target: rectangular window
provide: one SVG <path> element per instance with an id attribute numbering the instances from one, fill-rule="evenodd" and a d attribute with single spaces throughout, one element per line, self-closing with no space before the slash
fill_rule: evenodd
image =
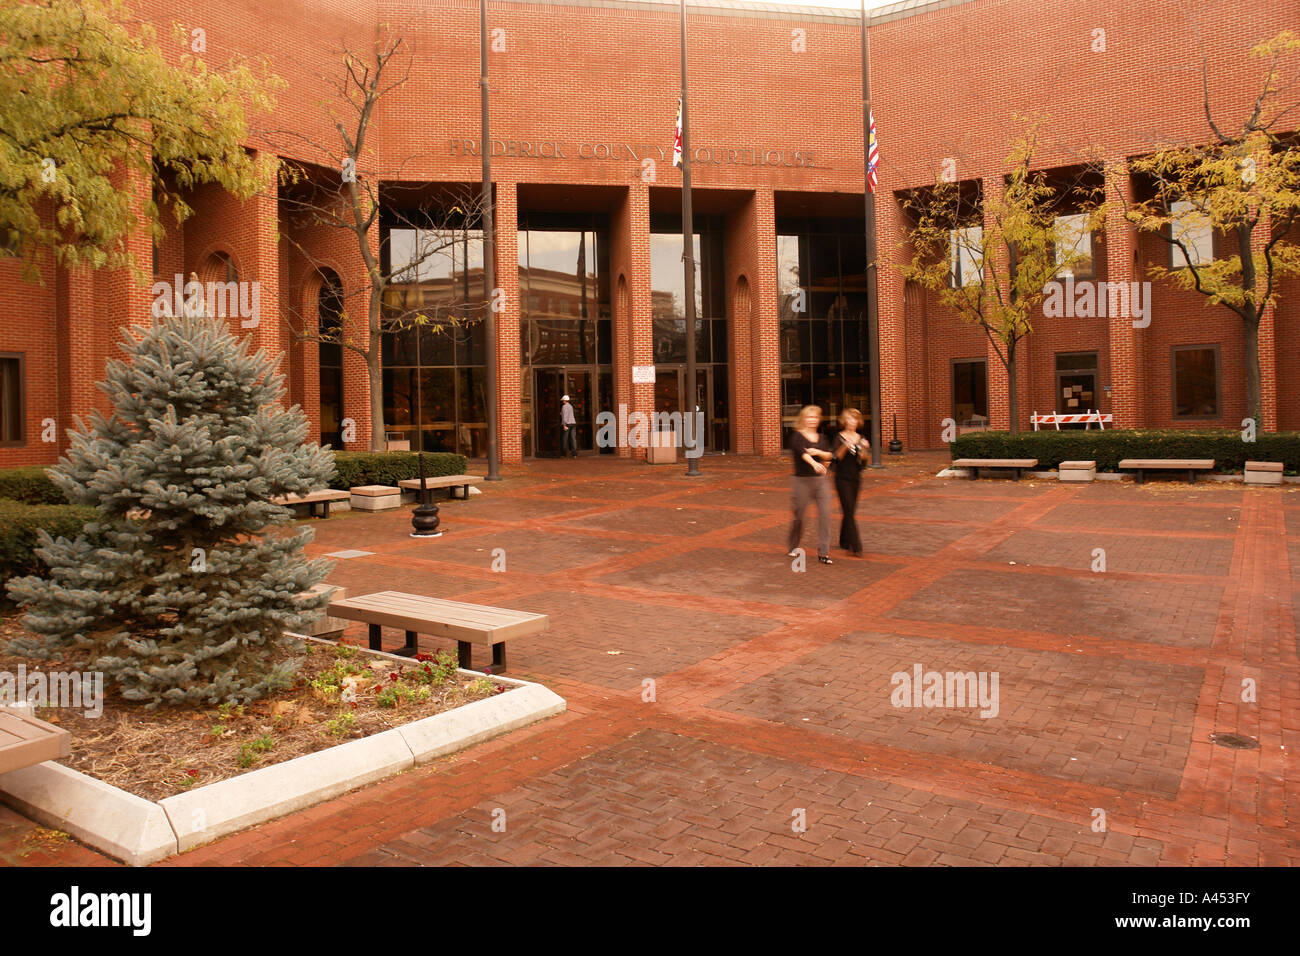
<path id="1" fill-rule="evenodd" d="M 1056 410 L 1058 414 L 1079 414 L 1100 410 L 1100 399 L 1097 389 L 1098 361 L 1096 352 L 1080 353 L 1061 353 L 1056 355 Z"/>
<path id="2" fill-rule="evenodd" d="M 974 225 L 950 230 L 950 249 L 949 253 L 950 281 L 953 287 L 959 288 L 982 282 L 982 226 Z"/>
<path id="3" fill-rule="evenodd" d="M 0 353 L 0 445 L 8 446 L 25 444 L 25 416 L 24 355 L 16 353 Z"/>
<path id="4" fill-rule="evenodd" d="M 1095 275 L 1093 261 L 1092 234 L 1088 229 L 1088 213 L 1056 217 L 1054 235 L 1054 254 L 1060 277 L 1091 278 Z"/>
<path id="5" fill-rule="evenodd" d="M 974 427 L 988 424 L 987 360 L 957 360 L 952 362 L 952 417 L 959 426 Z"/>
<path id="6" fill-rule="evenodd" d="M 1171 235 L 1175 243 L 1171 248 L 1172 252 L 1171 267 L 1175 269 L 1184 268 L 1190 264 L 1197 266 L 1212 261 L 1214 257 L 1212 224 L 1209 216 L 1196 208 L 1190 201 L 1180 200 L 1172 203 L 1170 209 L 1172 219 Z"/>
<path id="7" fill-rule="evenodd" d="M 1219 355 L 1217 346 L 1185 346 L 1172 349 L 1172 376 L 1173 414 L 1176 419 L 1214 419 L 1220 416 L 1219 383 Z"/>

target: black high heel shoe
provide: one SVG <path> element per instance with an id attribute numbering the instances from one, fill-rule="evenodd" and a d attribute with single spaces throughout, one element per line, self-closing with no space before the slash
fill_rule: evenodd
<path id="1" fill-rule="evenodd" d="M 828 556 L 819 556 L 819 561 L 823 564 L 827 565 L 831 565 L 835 562 Z"/>

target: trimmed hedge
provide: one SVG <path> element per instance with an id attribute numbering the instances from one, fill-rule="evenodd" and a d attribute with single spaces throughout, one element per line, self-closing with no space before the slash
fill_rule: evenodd
<path id="1" fill-rule="evenodd" d="M 0 499 L 7 499 L 32 504 L 67 504 L 67 499 L 46 473 L 46 466 L 37 465 L 0 469 Z"/>
<path id="2" fill-rule="evenodd" d="M 1167 459 L 1210 458 L 1216 460 L 1216 470 L 1222 472 L 1241 472 L 1247 460 L 1282 462 L 1286 471 L 1292 473 L 1300 471 L 1300 433 L 1259 433 L 1254 443 L 1243 442 L 1241 432 L 1232 430 L 1138 429 L 1098 429 L 1024 432 L 1015 435 L 997 431 L 970 432 L 959 436 L 951 445 L 951 458 L 1037 458 L 1041 470 L 1056 468 L 1062 461 L 1095 460 L 1098 471 L 1116 471 L 1119 461 L 1130 458 L 1163 458 Z"/>
<path id="3" fill-rule="evenodd" d="M 395 486 L 400 479 L 419 478 L 418 453 L 401 451 L 383 452 L 334 452 L 335 472 L 329 488 L 346 490 L 352 487 L 373 484 Z M 440 477 L 464 474 L 468 460 L 462 455 L 446 453 L 424 453 L 426 477 Z"/>
<path id="4" fill-rule="evenodd" d="M 82 531 L 84 524 L 102 517 L 96 508 L 66 504 L 48 505 L 32 505 L 9 500 L 0 500 L 0 603 L 9 603 L 3 586 L 11 577 L 43 572 L 46 566 L 35 553 L 38 543 L 38 529 L 44 529 L 54 538 L 62 537 L 73 538 Z"/>

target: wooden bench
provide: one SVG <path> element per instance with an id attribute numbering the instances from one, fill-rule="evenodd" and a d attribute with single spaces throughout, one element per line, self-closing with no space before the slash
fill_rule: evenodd
<path id="1" fill-rule="evenodd" d="M 1282 485 L 1284 463 L 1278 462 L 1245 461 L 1244 480 L 1245 484 L 1270 485 Z"/>
<path id="2" fill-rule="evenodd" d="M 323 510 L 319 517 L 329 518 L 331 502 L 350 499 L 349 492 L 340 490 L 328 489 L 320 489 L 311 492 L 306 495 L 289 494 L 274 497 L 269 500 L 274 504 L 291 507 L 296 506 L 307 505 L 310 516 L 317 517 L 316 510 L 318 506 Z"/>
<path id="3" fill-rule="evenodd" d="M 1194 483 L 1196 471 L 1211 471 L 1217 463 L 1212 459 L 1123 459 L 1118 464 L 1118 469 L 1136 471 L 1136 484 L 1142 484 L 1146 471 L 1187 471 L 1189 483 Z"/>
<path id="4" fill-rule="evenodd" d="M 71 756 L 69 732 L 32 716 L 25 708 L 13 707 L 0 707 L 0 774 L 45 762 Z"/>
<path id="5" fill-rule="evenodd" d="M 1015 481 L 1019 480 L 1021 471 L 1035 467 L 1038 463 L 1038 459 L 982 459 L 964 458 L 952 462 L 952 467 L 969 469 L 971 480 L 976 480 L 980 469 L 1008 469 L 1013 471 Z"/>
<path id="6" fill-rule="evenodd" d="M 470 487 L 477 485 L 484 480 L 481 476 L 469 475 L 455 475 L 432 478 L 425 478 L 425 484 L 428 489 L 448 488 L 453 490 L 458 487 L 462 488 L 462 496 L 468 500 Z M 415 491 L 418 495 L 420 488 L 420 479 L 401 479 L 398 484 L 403 491 Z"/>
<path id="7" fill-rule="evenodd" d="M 369 630 L 369 645 L 372 650 L 381 650 L 382 626 L 405 630 L 406 644 L 394 653 L 412 657 L 418 650 L 418 635 L 423 634 L 457 640 L 459 666 L 470 670 L 472 644 L 491 645 L 493 672 L 498 673 L 506 669 L 506 641 L 542 633 L 549 628 L 549 618 L 545 615 L 432 598 L 396 591 L 384 591 L 332 602 L 328 606 L 328 615 L 368 624 Z"/>

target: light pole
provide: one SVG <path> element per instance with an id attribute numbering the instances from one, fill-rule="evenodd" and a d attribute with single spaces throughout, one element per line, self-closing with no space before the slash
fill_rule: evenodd
<path id="1" fill-rule="evenodd" d="M 693 434 L 695 448 L 686 449 L 688 465 L 687 476 L 700 476 L 698 452 L 704 439 L 695 429 L 697 389 L 695 310 L 695 265 L 693 251 L 693 221 L 691 187 L 691 155 L 689 141 L 686 35 L 686 0 L 681 0 L 681 126 L 682 148 L 682 207 L 683 255 L 686 307 L 687 399 L 684 403 L 683 432 Z M 690 416 L 688 428 L 686 416 Z"/>
<path id="2" fill-rule="evenodd" d="M 878 282 L 874 188 L 872 184 L 871 145 L 872 128 L 870 99 L 866 1 L 862 0 L 861 13 L 861 58 L 864 152 L 866 269 L 867 293 L 868 356 L 870 380 L 870 417 L 869 439 L 871 447 L 871 467 L 876 468 L 883 467 L 881 461 L 881 435 L 879 329 L 877 296 Z"/>
<path id="3" fill-rule="evenodd" d="M 480 0 L 480 64 L 481 122 L 480 152 L 482 161 L 481 218 L 483 238 L 484 314 L 485 355 L 487 448 L 488 460 L 487 481 L 499 481 L 499 454 L 497 428 L 497 342 L 494 306 L 496 301 L 495 276 L 495 239 L 490 160 L 491 148 L 489 133 L 488 48 L 487 37 L 486 0 Z"/>

